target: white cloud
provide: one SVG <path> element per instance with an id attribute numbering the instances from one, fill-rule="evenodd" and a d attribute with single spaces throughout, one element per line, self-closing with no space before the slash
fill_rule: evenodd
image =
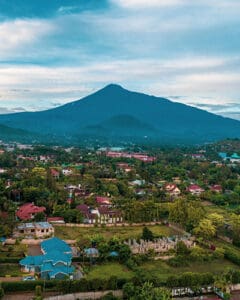
<path id="1" fill-rule="evenodd" d="M 25 56 L 29 50 L 27 47 L 34 45 L 42 38 L 48 34 L 53 31 L 54 25 L 47 21 L 38 20 L 34 19 L 30 20 L 18 19 L 17 20 L 13 20 L 0 23 L 0 59 L 5 59 L 13 54 L 14 54 L 15 58 L 22 54 L 25 50 Z"/>
<path id="2" fill-rule="evenodd" d="M 231 58 L 215 57 L 192 57 L 188 59 L 184 56 L 177 59 L 171 60 L 123 60 L 96 62 L 89 63 L 85 66 L 45 67 L 29 65 L 21 66 L 2 66 L 0 70 L 0 106 L 6 105 L 7 102 L 17 106 L 24 106 L 29 109 L 35 102 L 35 109 L 39 109 L 38 102 L 43 108 L 51 107 L 53 102 L 64 103 L 83 97 L 96 90 L 101 88 L 105 85 L 113 82 L 121 84 L 126 88 L 152 94 L 158 96 L 179 95 L 187 95 L 187 99 L 180 99 L 183 101 L 190 99 L 199 102 L 199 100 L 196 96 L 209 96 L 205 103 L 209 103 L 211 97 L 218 99 L 219 103 L 224 102 L 228 95 L 233 98 L 230 91 L 235 90 L 240 83 L 240 77 L 238 73 L 228 73 L 220 74 L 218 70 L 223 68 L 231 62 Z M 219 92 L 223 96 L 219 101 Z M 233 62 L 237 59 L 233 57 Z"/>
<path id="3" fill-rule="evenodd" d="M 145 8 L 143 9 L 150 8 L 154 8 L 158 7 L 171 6 L 180 5 L 186 3 L 186 0 L 111 0 L 114 4 L 125 8 L 129 8 L 140 9 Z"/>

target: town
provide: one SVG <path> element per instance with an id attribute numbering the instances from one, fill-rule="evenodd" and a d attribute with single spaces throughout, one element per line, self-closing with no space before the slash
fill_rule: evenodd
<path id="1" fill-rule="evenodd" d="M 228 299 L 229 295 L 237 292 L 240 281 L 240 215 L 240 140 L 226 140 L 221 142 L 195 147 L 117 147 L 66 148 L 57 146 L 27 145 L 17 143 L 7 144 L 2 142 L 0 146 L 0 239 L 1 243 L 0 270 L 1 291 L 7 295 L 19 291 L 31 291 L 40 297 L 49 297 L 53 294 L 98 291 L 110 291 L 114 294 L 102 294 L 102 299 L 130 298 L 135 295 L 136 299 L 142 299 L 140 295 L 145 288 L 150 293 L 164 293 L 175 297 L 205 295 L 211 299 Z"/>

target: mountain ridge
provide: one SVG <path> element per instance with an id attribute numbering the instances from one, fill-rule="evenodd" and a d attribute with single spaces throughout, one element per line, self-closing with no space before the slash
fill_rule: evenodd
<path id="1" fill-rule="evenodd" d="M 109 84 L 102 89 L 81 99 L 63 105 L 53 109 L 37 112 L 27 112 L 4 115 L 0 115 L 0 124 L 25 130 L 30 130 L 38 134 L 44 133 L 48 135 L 58 136 L 76 142 L 81 136 L 95 138 L 102 137 L 101 135 L 117 140 L 118 138 L 124 140 L 124 137 L 142 139 L 150 138 L 160 142 L 164 139 L 173 141 L 174 139 L 189 143 L 206 142 L 214 141 L 219 139 L 240 137 L 240 122 L 229 118 L 222 117 L 200 109 L 166 99 L 161 97 L 157 97 L 136 92 L 129 91 L 116 84 Z"/>

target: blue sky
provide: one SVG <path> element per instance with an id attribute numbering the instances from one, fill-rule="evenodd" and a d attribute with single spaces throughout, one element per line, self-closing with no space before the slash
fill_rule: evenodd
<path id="1" fill-rule="evenodd" d="M 80 98 L 101 88 L 110 83 L 117 83 L 128 89 L 165 97 L 240 120 L 240 0 L 234 0 L 71 0 L 0 0 L 0 113 L 41 110 L 54 107 Z"/>

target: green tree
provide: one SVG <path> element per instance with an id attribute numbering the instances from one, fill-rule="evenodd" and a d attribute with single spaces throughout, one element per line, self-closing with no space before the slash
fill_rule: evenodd
<path id="1" fill-rule="evenodd" d="M 145 226 L 142 231 L 142 234 L 141 238 L 146 241 L 152 241 L 154 238 L 153 234 L 151 230 Z"/>
<path id="2" fill-rule="evenodd" d="M 199 236 L 208 240 L 212 239 L 215 236 L 216 232 L 216 228 L 211 221 L 211 220 L 204 218 L 206 219 L 201 220 L 198 226 L 194 229 L 194 233 L 198 236 Z"/>

